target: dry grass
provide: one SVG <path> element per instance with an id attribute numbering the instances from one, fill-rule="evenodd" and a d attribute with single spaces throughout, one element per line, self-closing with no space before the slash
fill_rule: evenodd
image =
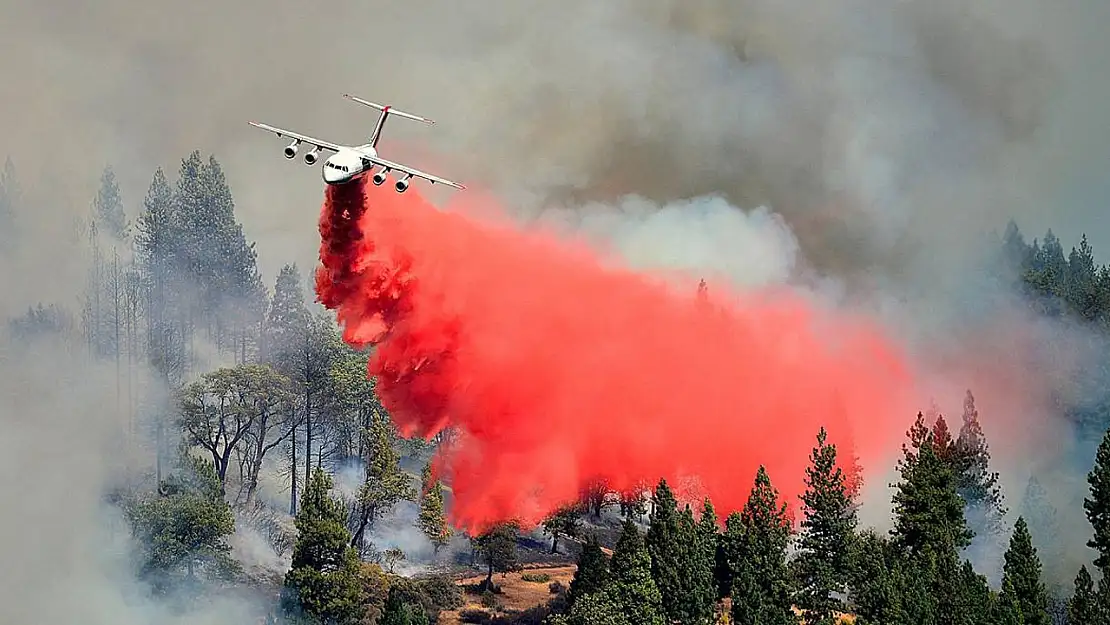
<path id="1" fill-rule="evenodd" d="M 575 572 L 575 565 L 567 566 L 530 568 L 503 576 L 495 574 L 494 581 L 502 591 L 497 597 L 505 611 L 522 611 L 544 604 L 555 596 L 550 593 L 549 584 L 558 581 L 568 586 Z M 441 613 L 439 623 L 446 625 L 460 625 L 459 612 L 468 609 L 486 609 L 480 604 L 478 595 L 464 594 L 466 603 L 461 609 Z M 550 576 L 550 580 L 544 583 L 523 581 L 522 573 L 543 574 Z M 485 579 L 484 574 L 459 580 L 459 584 L 464 586 L 475 585 Z"/>

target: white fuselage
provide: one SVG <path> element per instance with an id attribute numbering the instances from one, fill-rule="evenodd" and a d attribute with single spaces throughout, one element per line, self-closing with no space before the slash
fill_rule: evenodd
<path id="1" fill-rule="evenodd" d="M 371 145 L 363 145 L 353 149 L 349 148 L 342 149 L 324 161 L 322 168 L 322 177 L 325 183 L 333 185 L 342 184 L 349 182 L 366 172 L 372 165 L 363 160 L 362 155 L 376 156 L 376 151 Z"/>

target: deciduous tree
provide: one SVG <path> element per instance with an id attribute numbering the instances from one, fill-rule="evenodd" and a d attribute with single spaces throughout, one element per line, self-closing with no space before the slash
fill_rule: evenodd
<path id="1" fill-rule="evenodd" d="M 576 502 L 561 507 L 543 521 L 544 532 L 552 537 L 551 554 L 558 553 L 559 538 L 563 536 L 574 539 L 579 533 L 582 510 L 582 506 Z"/>
<path id="2" fill-rule="evenodd" d="M 520 567 L 517 550 L 517 542 L 519 534 L 519 524 L 512 521 L 498 524 L 472 539 L 475 549 L 481 557 L 487 568 L 487 576 L 482 585 L 486 589 L 493 588 L 493 574 L 497 572 L 506 573 L 516 570 Z"/>
<path id="3" fill-rule="evenodd" d="M 184 572 L 187 580 L 208 579 L 226 579 L 239 571 L 239 565 L 231 558 L 231 548 L 227 540 L 234 531 L 234 518 L 231 510 L 222 497 L 219 482 L 210 464 L 183 452 L 174 473 L 161 484 L 157 496 L 143 499 L 130 509 L 131 524 L 143 545 L 140 571 L 158 589 L 165 590 Z"/>
<path id="4" fill-rule="evenodd" d="M 247 479 L 252 490 L 256 487 L 258 470 L 265 452 L 272 447 L 272 437 L 286 435 L 281 433 L 280 418 L 285 412 L 282 407 L 288 400 L 287 381 L 267 365 L 243 365 L 232 368 L 222 368 L 204 375 L 201 379 L 183 389 L 180 399 L 181 413 L 180 422 L 189 442 L 200 446 L 209 453 L 221 485 L 226 486 L 227 470 L 234 453 L 241 452 L 252 458 Z M 243 447 L 252 438 L 256 440 L 255 451 L 243 452 Z"/>

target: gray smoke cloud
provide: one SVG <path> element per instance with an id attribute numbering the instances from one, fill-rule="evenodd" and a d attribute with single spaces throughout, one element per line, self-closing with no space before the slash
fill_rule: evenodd
<path id="1" fill-rule="evenodd" d="M 542 215 L 543 224 L 555 227 L 570 236 L 583 235 L 595 245 L 608 251 L 625 264 L 652 272 L 680 272 L 687 277 L 701 277 L 742 287 L 752 288 L 785 283 L 793 277 L 799 255 L 798 242 L 781 216 L 762 206 L 752 211 L 744 211 L 729 204 L 723 197 L 714 195 L 675 201 L 660 205 L 638 196 L 627 196 L 612 204 L 594 203 L 572 208 L 548 208 Z"/>
<path id="2" fill-rule="evenodd" d="M 550 220 L 597 239 L 637 266 L 716 276 L 747 287 L 799 279 L 822 280 L 822 295 L 842 305 L 869 309 L 903 337 L 948 415 L 957 416 L 964 387 L 975 388 L 1001 471 L 1051 462 L 1068 444 L 1030 445 L 1056 421 L 1046 391 L 1088 363 L 1085 352 L 1045 353 L 1047 345 L 1084 345 L 1081 331 L 1002 312 L 1008 299 L 984 281 L 977 264 L 994 243 L 984 236 L 1011 217 L 1031 236 L 1051 227 L 1069 244 L 1085 231 L 1097 251 L 1110 246 L 1110 234 L 1099 212 L 1110 192 L 1103 173 L 1110 158 L 1110 125 L 1103 122 L 1110 99 L 1110 79 L 1104 71 L 1110 5 L 1096 0 L 988 0 L 971 6 L 951 0 L 834 0 L 817 5 L 790 0 L 617 0 L 605 3 L 490 0 L 477 4 L 432 0 L 405 3 L 338 0 L 322 8 L 288 0 L 180 3 L 109 0 L 85 7 L 1 0 L 3 41 L 0 132 L 26 186 L 51 198 L 20 216 L 19 273 L 0 277 L 0 309 L 14 312 L 39 298 L 62 299 L 77 291 L 87 260 L 65 252 L 75 218 L 86 213 L 103 163 L 118 171 L 133 218 L 156 165 L 174 173 L 179 159 L 194 149 L 215 153 L 224 165 L 248 237 L 257 241 L 267 284 L 286 261 L 312 267 L 318 246 L 319 172 L 280 158 L 280 141 L 244 124 L 250 118 L 344 143 L 368 136 L 375 113 L 338 97 L 347 91 L 438 120 L 434 128 L 392 119 L 381 147 L 397 158 L 492 193 L 522 219 Z M 1028 433 L 1008 446 L 1013 430 Z M 1006 355 L 1018 344 L 1023 360 Z M 1073 505 L 1060 514 L 1082 515 Z"/>
<path id="3" fill-rule="evenodd" d="M 293 172 L 277 155 L 278 140 L 244 124 L 254 118 L 340 141 L 355 141 L 369 133 L 374 112 L 338 98 L 348 91 L 438 119 L 432 129 L 405 120 L 392 120 L 384 147 L 446 175 L 496 190 L 516 209 L 539 209 L 553 201 L 610 201 L 632 192 L 660 204 L 716 192 L 740 207 L 769 206 L 786 217 L 811 263 L 840 271 L 901 270 L 962 262 L 975 249 L 981 228 L 999 228 L 1011 214 L 1035 232 L 1055 223 L 1065 237 L 1086 229 L 1096 245 L 1106 237 L 1089 202 L 1106 190 L 1095 176 L 1107 155 L 1101 109 L 1110 94 L 1099 66 L 1108 45 L 1097 28 L 1110 9 L 1092 0 L 989 2 L 968 8 L 955 1 L 888 4 L 865 0 L 838 0 L 818 8 L 794 2 L 675 0 L 549 3 L 489 1 L 477 6 L 430 0 L 409 4 L 339 1 L 324 11 L 287 1 L 226 4 L 100 3 L 95 11 L 8 1 L 2 33 L 13 50 L 4 60 L 6 98 L 18 113 L 4 117 L 0 130 L 26 167 L 73 178 L 76 203 L 84 204 L 96 175 L 89 161 L 127 164 L 129 190 L 144 190 L 153 164 L 170 166 L 194 147 L 217 153 L 224 161 L 250 235 L 261 241 L 269 275 L 289 250 L 311 263 L 320 182 L 315 170 Z"/>
<path id="4" fill-rule="evenodd" d="M 3 341 L 0 345 L 0 423 L 5 433 L 0 439 L 0 492 L 8 503 L 0 525 L 0 551 L 20 565 L 6 567 L 0 578 L 0 619 L 7 623 L 43 623 L 103 625 L 137 625 L 153 623 L 168 625 L 231 625 L 257 621 L 258 602 L 229 595 L 213 596 L 201 609 L 184 614 L 173 611 L 168 603 L 150 600 L 146 590 L 134 577 L 131 556 L 135 547 L 127 520 L 104 498 L 108 490 L 136 476 L 136 469 L 148 466 L 147 450 L 134 444 L 133 425 L 114 394 L 115 370 L 83 357 L 80 347 L 47 340 L 26 349 Z"/>

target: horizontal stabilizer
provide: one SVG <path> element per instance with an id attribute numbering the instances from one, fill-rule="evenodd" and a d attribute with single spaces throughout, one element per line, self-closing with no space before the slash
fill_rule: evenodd
<path id="1" fill-rule="evenodd" d="M 402 111 L 387 105 L 383 105 L 368 101 L 364 99 L 348 94 L 344 94 L 344 97 L 363 105 L 377 110 L 401 117 L 429 124 L 435 124 L 433 120 Z"/>

